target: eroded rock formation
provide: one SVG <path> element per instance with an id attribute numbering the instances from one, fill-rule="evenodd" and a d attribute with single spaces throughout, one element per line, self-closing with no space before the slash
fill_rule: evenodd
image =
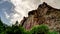
<path id="1" fill-rule="evenodd" d="M 21 22 L 21 24 L 24 28 L 28 30 L 32 28 L 30 27 L 36 26 L 34 25 L 47 24 L 49 26 L 50 30 L 53 29 L 54 31 L 54 29 L 58 31 L 60 31 L 60 9 L 57 9 L 52 7 L 48 5 L 46 4 L 48 3 L 43 2 L 43 4 L 40 4 L 36 10 L 33 10 L 28 13 L 28 17 L 24 17 L 24 18 Z"/>

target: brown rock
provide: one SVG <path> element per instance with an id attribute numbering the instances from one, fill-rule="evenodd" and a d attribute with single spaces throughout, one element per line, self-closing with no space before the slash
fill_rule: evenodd
<path id="1" fill-rule="evenodd" d="M 55 26 L 59 26 L 58 28 L 60 28 L 60 13 L 60 9 L 57 9 L 52 7 L 48 5 L 46 4 L 48 3 L 43 2 L 43 4 L 40 4 L 36 10 L 33 10 L 28 13 L 28 17 L 24 17 L 24 18 L 21 22 L 21 24 L 24 28 L 28 30 L 32 28 L 33 26 L 43 24 L 47 24 L 51 30 L 52 27 L 53 30 L 58 27 Z M 59 29 L 57 29 L 57 30 L 58 30 Z"/>

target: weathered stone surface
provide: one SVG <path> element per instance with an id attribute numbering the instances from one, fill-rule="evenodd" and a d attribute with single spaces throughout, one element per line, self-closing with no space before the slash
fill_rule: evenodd
<path id="1" fill-rule="evenodd" d="M 60 9 L 57 9 L 52 7 L 48 5 L 46 5 L 48 4 L 44 2 L 43 4 L 40 4 L 36 10 L 33 10 L 28 13 L 28 17 L 24 17 L 24 18 L 21 22 L 21 24 L 24 28 L 28 30 L 32 28 L 30 27 L 36 26 L 34 25 L 47 24 L 49 26 L 50 30 L 55 30 L 60 31 Z"/>

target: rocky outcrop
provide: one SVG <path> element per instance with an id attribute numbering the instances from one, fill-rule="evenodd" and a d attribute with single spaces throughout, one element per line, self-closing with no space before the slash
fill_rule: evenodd
<path id="1" fill-rule="evenodd" d="M 28 30 L 32 28 L 30 27 L 36 26 L 34 25 L 47 24 L 49 27 L 51 31 L 52 29 L 55 30 L 60 31 L 60 9 L 57 9 L 52 7 L 48 5 L 46 4 L 48 3 L 43 2 L 43 4 L 40 4 L 36 10 L 33 10 L 28 13 L 28 17 L 24 17 L 24 18 L 21 22 L 21 24 L 24 28 Z"/>

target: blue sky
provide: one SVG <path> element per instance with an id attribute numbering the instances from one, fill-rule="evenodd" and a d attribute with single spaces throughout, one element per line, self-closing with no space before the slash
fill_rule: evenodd
<path id="1" fill-rule="evenodd" d="M 0 16 L 1 18 L 4 23 L 10 25 L 12 23 L 9 24 L 10 20 L 6 18 L 6 14 L 5 14 L 6 12 L 9 16 L 12 12 L 13 14 L 13 9 L 15 8 L 11 8 L 15 6 L 10 2 L 9 1 L 11 0 L 6 1 L 8 0 L 0 0 Z"/>

